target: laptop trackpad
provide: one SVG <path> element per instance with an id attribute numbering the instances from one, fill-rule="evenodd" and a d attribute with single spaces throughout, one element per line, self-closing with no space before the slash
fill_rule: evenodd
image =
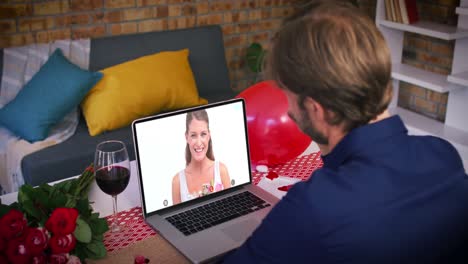
<path id="1" fill-rule="evenodd" d="M 247 219 L 242 221 L 241 221 L 222 229 L 223 233 L 224 233 L 229 237 L 235 241 L 238 242 L 242 242 L 246 240 L 252 233 L 256 228 L 259 224 L 261 222 L 255 219 Z"/>

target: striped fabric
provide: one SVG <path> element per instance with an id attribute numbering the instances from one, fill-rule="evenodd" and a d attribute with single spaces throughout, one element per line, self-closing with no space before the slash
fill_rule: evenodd
<path id="1" fill-rule="evenodd" d="M 32 78 L 46 61 L 56 48 L 60 48 L 65 56 L 72 62 L 84 69 L 88 69 L 89 63 L 90 43 L 90 39 L 82 39 L 78 40 L 61 40 L 46 44 L 34 44 L 26 46 L 10 48 L 4 49 L 3 71 L 0 92 L 0 109 L 9 102 L 14 99 L 23 86 Z M 64 141 L 73 135 L 79 122 L 79 111 L 78 107 L 65 116 L 63 120 L 54 126 L 46 139 L 31 144 L 29 142 L 17 137 L 5 128 L 0 127 L 0 194 L 17 191 L 24 182 L 20 167 L 22 158 L 31 153 Z"/>

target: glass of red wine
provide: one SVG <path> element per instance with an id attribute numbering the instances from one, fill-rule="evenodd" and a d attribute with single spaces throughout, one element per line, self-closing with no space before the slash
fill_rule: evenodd
<path id="1" fill-rule="evenodd" d="M 129 182 L 130 176 L 129 157 L 124 143 L 116 140 L 111 140 L 99 143 L 96 148 L 94 161 L 95 177 L 97 184 L 103 192 L 112 196 L 113 200 L 113 220 L 110 228 L 111 232 L 119 232 L 120 228 L 117 222 L 117 195 L 124 191 Z"/>

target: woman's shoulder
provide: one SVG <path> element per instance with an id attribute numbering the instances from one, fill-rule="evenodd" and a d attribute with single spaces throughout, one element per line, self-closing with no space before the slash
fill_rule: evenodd
<path id="1" fill-rule="evenodd" d="M 220 171 L 227 171 L 227 166 L 222 162 L 220 161 L 216 161 L 218 162 Z"/>
<path id="2" fill-rule="evenodd" d="M 180 172 L 177 172 L 173 177 L 172 181 L 174 184 L 178 184 L 180 181 Z"/>

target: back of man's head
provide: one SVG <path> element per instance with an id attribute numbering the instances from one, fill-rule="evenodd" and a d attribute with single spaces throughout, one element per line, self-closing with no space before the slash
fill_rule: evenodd
<path id="1" fill-rule="evenodd" d="M 321 104 L 330 114 L 327 121 L 332 125 L 342 125 L 346 131 L 367 123 L 385 110 L 388 106 L 392 96 L 391 77 L 391 65 L 390 52 L 382 35 L 371 19 L 357 8 L 344 2 L 332 1 L 312 1 L 304 7 L 300 8 L 298 13 L 286 19 L 283 26 L 274 37 L 270 54 L 267 60 L 267 77 L 277 81 L 279 85 L 303 97 L 308 96 Z"/>

